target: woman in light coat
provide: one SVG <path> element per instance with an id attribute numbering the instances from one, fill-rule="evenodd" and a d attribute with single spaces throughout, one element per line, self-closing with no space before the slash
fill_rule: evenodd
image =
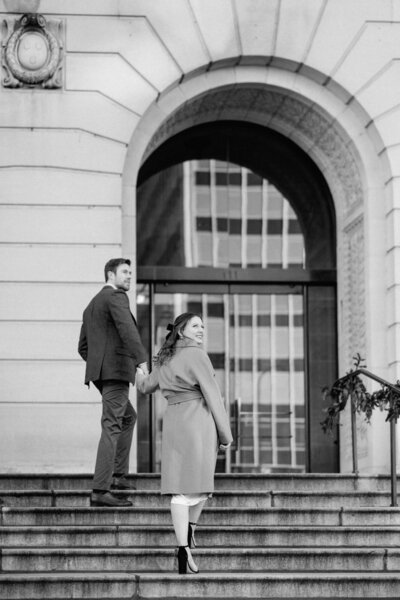
<path id="1" fill-rule="evenodd" d="M 207 498 L 214 490 L 214 477 L 218 448 L 226 450 L 232 442 L 232 435 L 228 418 L 210 359 L 202 347 L 204 331 L 203 321 L 197 314 L 185 313 L 176 318 L 173 325 L 168 326 L 170 332 L 154 361 L 154 367 L 150 375 L 144 375 L 138 368 L 136 381 L 138 389 L 143 393 L 153 393 L 158 387 L 168 403 L 163 420 L 161 473 L 161 494 L 171 494 L 171 514 L 178 545 L 178 557 L 179 573 L 186 573 L 188 565 L 191 571 L 197 573 L 198 569 L 193 560 L 190 549 L 194 542 L 194 529 Z"/>

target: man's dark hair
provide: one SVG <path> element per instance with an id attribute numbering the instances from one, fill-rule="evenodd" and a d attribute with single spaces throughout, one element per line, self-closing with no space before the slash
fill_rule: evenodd
<path id="1" fill-rule="evenodd" d="M 131 267 L 131 261 L 128 259 L 120 258 L 116 258 L 114 259 L 110 259 L 106 264 L 104 268 L 105 281 L 107 282 L 108 278 L 108 272 L 111 271 L 115 274 L 117 269 L 119 265 L 123 264 L 127 264 Z"/>

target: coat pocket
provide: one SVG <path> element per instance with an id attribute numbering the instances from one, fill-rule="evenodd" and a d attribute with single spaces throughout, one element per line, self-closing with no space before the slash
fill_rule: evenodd
<path id="1" fill-rule="evenodd" d="M 115 352 L 117 353 L 115 354 L 126 356 L 131 358 L 135 358 L 133 354 L 129 352 L 130 351 L 125 348 L 121 347 L 116 347 Z"/>

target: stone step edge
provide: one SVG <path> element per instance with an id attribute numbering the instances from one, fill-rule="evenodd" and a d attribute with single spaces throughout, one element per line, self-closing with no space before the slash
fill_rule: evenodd
<path id="1" fill-rule="evenodd" d="M 361 479 L 370 480 L 378 479 L 391 480 L 391 473 L 364 474 L 344 473 L 215 473 L 215 479 L 255 479 L 308 479 L 312 480 L 351 479 L 357 480 Z M 57 472 L 34 473 L 30 472 L 22 473 L 4 472 L 0 474 L 0 480 L 9 478 L 20 479 L 69 479 L 93 479 L 93 472 L 89 473 Z M 160 479 L 160 473 L 131 473 L 127 476 L 128 480 L 141 478 L 146 479 Z M 400 482 L 400 473 L 398 473 L 397 478 Z"/>
<path id="2" fill-rule="evenodd" d="M 246 600 L 304 600 L 304 595 L 300 596 L 288 596 L 283 596 L 263 597 L 257 596 L 257 598 L 250 597 Z M 85 595 L 85 597 L 77 596 L 73 600 L 99 600 L 99 596 L 93 597 L 89 597 Z M 325 600 L 343 600 L 343 596 L 329 596 L 329 599 L 325 596 Z M 160 600 L 160 596 L 151 596 L 147 595 L 143 600 Z M 369 596 L 364 600 L 382 600 L 382 596 Z M 385 595 L 385 600 L 399 600 L 399 595 L 393 596 L 389 596 Z M 238 597 L 229 595 L 229 600 L 245 600 L 243 596 Z M 205 600 L 205 597 L 193 596 L 191 593 L 190 600 Z M 100 600 L 117 600 L 114 598 L 109 597 L 107 598 L 103 598 Z M 46 598 L 46 600 L 62 600 L 64 599 L 54 598 Z M 211 600 L 224 600 L 224 597 L 214 598 Z M 350 600 L 356 600 L 355 597 L 350 598 L 346 597 Z M 178 600 L 176 597 L 171 600 Z M 1 600 L 8 600 L 7 597 Z"/>
<path id="3" fill-rule="evenodd" d="M 288 596 L 264 596 L 255 598 L 249 596 L 247 600 L 304 600 L 304 595 L 300 596 Z M 74 597 L 74 600 L 99 600 L 99 596 L 93 597 L 94 596 L 89 597 L 85 595 L 85 597 L 79 596 Z M 323 599 L 325 600 L 343 600 L 344 596 L 330 596 Z M 151 596 L 146 594 L 143 600 L 160 600 L 160 596 Z M 366 600 L 382 600 L 382 596 L 369 596 L 367 597 L 362 597 Z M 206 600 L 204 596 L 200 597 L 191 595 L 187 600 Z M 228 600 L 245 600 L 243 595 L 234 597 L 230 595 Z M 399 600 L 399 595 L 393 596 L 389 596 L 385 595 L 385 600 Z M 53 597 L 48 599 L 46 596 L 46 600 L 63 600 L 63 599 Z M 102 597 L 101 600 L 117 600 L 111 597 L 105 598 Z M 211 600 L 225 600 L 221 597 L 219 598 L 214 598 Z M 347 597 L 348 600 L 357 600 L 354 596 L 351 598 Z M 178 599 L 175 597 L 171 600 L 186 600 L 184 599 Z M 1 600 L 12 600 L 5 598 Z"/>
<path id="4" fill-rule="evenodd" d="M 215 580 L 219 582 L 226 582 L 245 579 L 254 580 L 274 579 L 286 581 L 311 579 L 316 580 L 334 580 L 340 578 L 357 581 L 364 580 L 374 580 L 381 581 L 387 579 L 393 579 L 398 583 L 400 579 L 400 570 L 395 571 L 368 571 L 364 572 L 356 571 L 339 571 L 335 572 L 327 571 L 310 572 L 298 571 L 261 571 L 255 572 L 245 571 L 228 573 L 224 571 L 213 571 L 203 572 L 184 579 L 188 581 L 202 581 Z M 0 573 L 0 583 L 7 581 L 21 583 L 25 580 L 36 582 L 59 580 L 66 582 L 83 579 L 95 581 L 105 581 L 122 580 L 129 581 L 150 580 L 159 581 L 164 579 L 168 581 L 182 581 L 182 577 L 177 573 L 164 572 L 152 573 L 138 571 L 134 572 L 103 571 L 75 572 L 77 571 L 63 572 L 52 572 L 29 573 L 25 572 L 11 573 Z"/>
<path id="5" fill-rule="evenodd" d="M 341 532 L 377 532 L 386 531 L 400 533 L 400 523 L 397 525 L 390 524 L 378 525 L 314 525 L 273 525 L 269 524 L 263 525 L 251 525 L 251 531 L 248 525 L 210 525 L 206 524 L 197 526 L 198 533 L 215 532 L 223 533 L 224 531 L 231 532 L 245 533 L 253 531 L 262 532 L 266 532 L 270 531 L 275 532 L 283 531 L 304 532 L 314 531 Z M 55 525 L 30 525 L 5 525 L 0 527 L 0 532 L 9 533 L 25 532 L 26 533 L 40 533 L 44 532 L 51 533 L 55 533 L 59 531 L 65 533 L 82 532 L 92 533 L 99 532 L 110 533 L 118 531 L 150 531 L 154 532 L 159 531 L 169 532 L 174 530 L 172 524 L 149 524 L 135 525 L 131 524 L 99 525 L 75 524 Z"/>
<path id="6" fill-rule="evenodd" d="M 400 513 L 400 507 L 372 506 L 374 507 L 337 507 L 333 508 L 327 507 L 252 507 L 225 507 L 221 506 L 209 507 L 206 506 L 203 510 L 203 514 L 210 513 L 232 514 L 257 513 L 261 514 L 268 513 L 280 513 L 284 514 L 289 513 L 310 514 L 336 514 L 340 515 L 355 513 L 361 515 L 371 513 L 375 514 L 380 513 L 387 514 Z M 0 507 L 0 517 L 2 513 L 23 514 L 31 513 L 35 514 L 44 513 L 50 514 L 55 513 L 62 514 L 70 512 L 79 513 L 89 513 L 94 514 L 99 512 L 105 514 L 115 511 L 120 514 L 140 512 L 150 514 L 154 513 L 155 507 L 145 506 L 114 507 L 66 506 L 55 507 L 49 506 L 40 507 L 35 506 L 31 507 L 9 506 L 4 505 Z M 157 507 L 157 512 L 166 514 L 170 512 L 170 507 Z"/>
<path id="7" fill-rule="evenodd" d="M 187 598 L 193 600 L 196 591 L 203 589 L 230 589 L 234 594 L 240 584 L 253 585 L 273 586 L 279 590 L 289 586 L 312 586 L 314 593 L 316 586 L 328 587 L 334 593 L 335 587 L 352 586 L 356 589 L 361 585 L 370 589 L 370 585 L 385 586 L 388 592 L 388 586 L 398 590 L 400 571 L 382 572 L 347 572 L 343 571 L 333 572 L 328 571 L 299 573 L 295 572 L 276 571 L 251 573 L 242 571 L 234 573 L 220 572 L 206 572 L 193 576 L 184 576 L 173 573 L 116 572 L 112 573 L 102 571 L 83 573 L 27 573 L 0 574 L 0 586 L 5 586 L 11 590 L 29 585 L 36 598 L 44 598 L 48 600 L 54 596 L 44 595 L 46 588 L 56 590 L 58 600 L 70 598 L 66 585 L 86 585 L 89 591 L 89 586 L 100 584 L 105 591 L 104 585 L 123 584 L 129 586 L 129 598 L 166 598 L 162 585 L 173 591 L 175 600 L 177 591 L 180 599 Z M 263 596 L 259 594 L 246 597 L 261 600 Z M 267 594 L 268 600 L 273 600 L 277 595 Z M 59 586 L 63 586 L 64 594 L 58 593 Z M 212 595 L 213 600 L 227 596 Z M 289 597 L 293 600 L 299 595 L 291 593 Z M 165 595 L 154 594 L 157 588 Z M 374 598 L 364 593 L 363 598 Z M 384 594 L 386 599 L 390 598 L 389 594 Z M 212 598 L 203 594 L 202 598 Z M 17 597 L 12 590 L 13 598 Z M 35 595 L 40 592 L 41 596 Z"/>
<path id="8" fill-rule="evenodd" d="M 238 547 L 216 546 L 208 546 L 196 547 L 193 551 L 197 556 L 214 554 L 218 555 L 225 554 L 229 555 L 248 554 L 303 554 L 350 554 L 357 553 L 370 555 L 400 554 L 400 547 L 356 545 L 347 546 L 328 546 L 267 546 L 246 546 Z M 59 553 L 86 555 L 104 555 L 133 554 L 131 555 L 156 554 L 169 555 L 176 550 L 176 546 L 167 546 L 163 547 L 145 546 L 113 547 L 103 546 L 90 547 L 62 546 L 47 547 L 35 546 L 30 547 L 11 546 L 0 548 L 0 561 L 2 556 L 13 554 L 17 555 L 32 554 L 50 555 Z"/>
<path id="9" fill-rule="evenodd" d="M 382 561 L 382 567 L 379 571 L 394 571 L 387 566 L 387 560 L 400 555 L 400 547 L 392 547 L 384 546 L 293 546 L 270 546 L 266 548 L 262 546 L 252 546 L 230 547 L 222 546 L 197 548 L 193 550 L 195 556 L 200 560 L 201 558 L 222 557 L 226 558 L 243 556 L 247 558 L 267 557 L 292 557 L 301 556 L 317 558 L 319 556 L 366 558 L 372 555 Z M 96 548 L 84 547 L 59 546 L 50 548 L 13 546 L 0 548 L 0 573 L 13 572 L 3 569 L 2 559 L 9 557 L 49 558 L 53 556 L 62 557 L 102 557 L 106 555 L 109 558 L 121 556 L 130 557 L 142 556 L 157 557 L 170 557 L 175 555 L 176 546 L 162 547 L 147 546 L 127 547 L 117 547 L 97 546 Z M 332 567 L 332 571 L 338 570 Z"/>
<path id="10" fill-rule="evenodd" d="M 267 489 L 269 490 L 231 490 L 215 490 L 211 496 L 270 496 L 268 495 L 291 497 L 289 496 L 314 497 L 346 497 L 369 496 L 390 497 L 391 491 L 374 490 L 328 491 L 306 491 L 302 490 L 296 491 Z M 33 488 L 17 489 L 8 489 L 0 489 L 0 495 L 5 496 L 10 495 L 27 496 L 31 495 L 48 497 L 53 495 L 62 496 L 70 495 L 81 496 L 91 496 L 91 489 L 58 488 L 40 489 Z M 132 489 L 132 490 L 117 491 L 118 494 L 122 494 L 135 496 L 163 496 L 159 490 Z"/>

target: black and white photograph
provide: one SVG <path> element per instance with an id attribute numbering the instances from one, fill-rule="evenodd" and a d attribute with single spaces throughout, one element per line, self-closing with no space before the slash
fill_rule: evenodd
<path id="1" fill-rule="evenodd" d="M 1 81 L 0 99 L 0 600 L 263 600 L 400 598 L 399 416 L 400 412 L 400 0 L 0 0 Z"/>

